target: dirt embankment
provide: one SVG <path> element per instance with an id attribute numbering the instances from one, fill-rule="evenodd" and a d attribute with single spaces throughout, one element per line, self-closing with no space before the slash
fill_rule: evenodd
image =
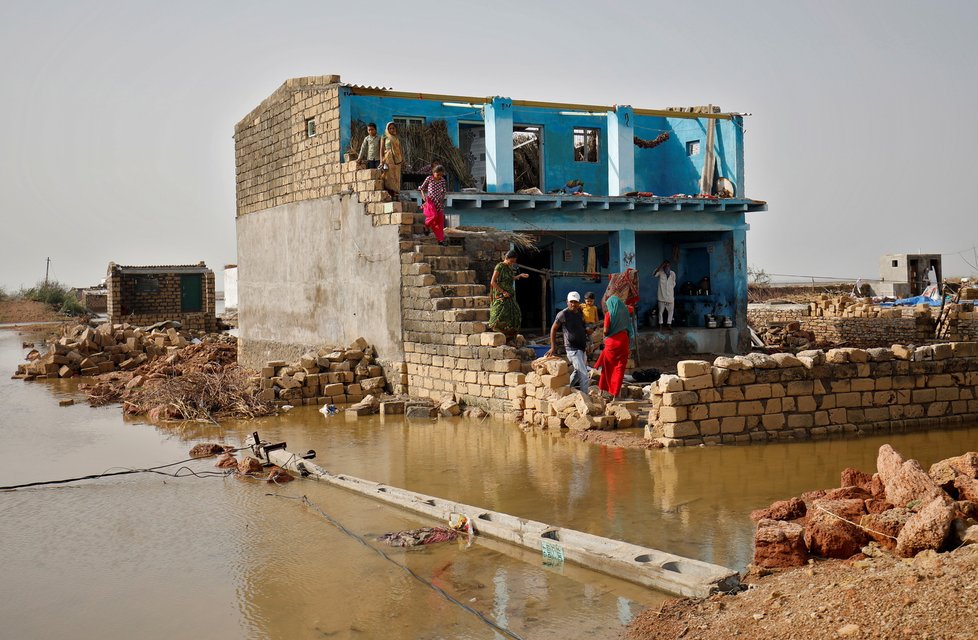
<path id="1" fill-rule="evenodd" d="M 66 320 L 65 316 L 58 313 L 49 305 L 41 302 L 21 299 L 9 299 L 0 301 L 0 323 L 13 323 L 26 324 L 40 322 L 61 321 Z"/>
<path id="2" fill-rule="evenodd" d="M 730 638 L 764 638 L 768 640 L 812 640 L 825 638 L 965 640 L 978 637 L 975 613 L 978 600 L 978 545 L 969 545 L 948 553 L 925 552 L 912 559 L 901 559 L 888 554 L 854 561 L 835 560 L 787 570 L 753 580 L 749 590 L 735 596 L 719 595 L 703 600 L 669 601 L 659 610 L 649 610 L 640 615 L 627 630 L 625 637 L 631 640 L 661 640 L 670 639 L 724 640 Z"/>

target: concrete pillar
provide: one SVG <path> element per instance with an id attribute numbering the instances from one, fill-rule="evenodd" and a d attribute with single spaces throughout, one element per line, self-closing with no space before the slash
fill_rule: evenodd
<path id="1" fill-rule="evenodd" d="M 610 252 L 609 267 L 610 271 L 615 273 L 622 272 L 628 268 L 636 268 L 636 246 L 635 231 L 631 229 L 623 229 L 609 234 Z"/>
<path id="2" fill-rule="evenodd" d="M 494 97 L 484 108 L 486 143 L 486 179 L 488 192 L 510 193 L 514 191 L 513 138 L 513 118 L 512 101 L 508 98 Z"/>
<path id="3" fill-rule="evenodd" d="M 618 196 L 635 190 L 634 143 L 634 116 L 633 109 L 629 106 L 616 106 L 614 111 L 607 112 L 608 124 L 608 196 Z"/>
<path id="4" fill-rule="evenodd" d="M 750 339 L 747 321 L 748 287 L 747 259 L 746 254 L 746 235 L 748 227 L 743 221 L 741 227 L 732 231 L 732 266 L 735 311 L 733 320 L 737 335 L 737 348 L 739 352 L 744 353 L 750 349 Z"/>
<path id="5" fill-rule="evenodd" d="M 743 120 L 743 116 L 735 116 L 732 121 L 734 126 L 735 134 L 735 145 L 736 149 L 735 158 L 735 186 L 737 198 L 746 198 L 745 183 L 744 135 Z"/>

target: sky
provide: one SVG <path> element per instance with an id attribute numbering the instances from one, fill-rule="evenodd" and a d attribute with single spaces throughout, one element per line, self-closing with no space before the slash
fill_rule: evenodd
<path id="1" fill-rule="evenodd" d="M 0 5 L 0 285 L 11 291 L 43 279 L 48 256 L 52 277 L 71 286 L 93 285 L 105 276 L 107 264 L 183 264 L 203 260 L 214 269 L 236 262 L 233 125 L 289 77 L 340 74 L 345 82 L 414 91 L 654 108 L 713 103 L 727 111 L 746 112 L 746 196 L 769 202 L 769 211 L 749 214 L 748 263 L 773 275 L 879 278 L 879 256 L 889 253 L 943 253 L 945 275 L 978 276 L 978 220 L 969 164 L 976 148 L 978 1 L 886 1 L 610 2 L 534 2 L 505 0 L 437 3 L 299 1 L 186 2 L 4 0 Z"/>

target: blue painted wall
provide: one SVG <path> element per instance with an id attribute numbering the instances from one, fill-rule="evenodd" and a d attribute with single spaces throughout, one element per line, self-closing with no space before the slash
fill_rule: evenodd
<path id="1" fill-rule="evenodd" d="M 636 268 L 639 272 L 640 299 L 638 309 L 640 324 L 646 324 L 648 314 L 656 309 L 658 280 L 651 275 L 663 260 L 670 259 L 677 273 L 676 305 L 686 318 L 688 326 L 705 327 L 704 315 L 708 313 L 729 316 L 742 323 L 747 319 L 738 320 L 738 299 L 746 301 L 746 291 L 737 285 L 738 277 L 746 281 L 745 274 L 737 276 L 744 258 L 736 253 L 745 247 L 735 244 L 734 232 L 678 233 L 661 233 L 641 232 L 636 235 Z M 559 235 L 542 235 L 538 244 L 542 249 L 550 249 L 552 258 L 550 268 L 556 271 L 569 271 L 580 272 L 585 270 L 585 249 L 589 246 L 601 247 L 610 244 L 610 233 L 572 233 Z M 601 268 L 601 280 L 596 282 L 577 277 L 557 277 L 553 279 L 553 303 L 550 317 L 565 306 L 567 292 L 577 291 L 583 296 L 586 291 L 594 291 L 599 301 L 607 286 L 607 275 L 615 270 L 609 263 L 608 268 Z M 706 274 L 686 263 L 690 250 L 701 250 L 708 258 L 711 291 L 708 296 L 685 296 L 680 294 L 680 288 L 687 281 L 698 281 Z M 571 260 L 564 262 L 563 257 L 565 248 L 571 251 Z M 680 256 L 678 262 L 673 259 L 675 246 Z"/>
<path id="2" fill-rule="evenodd" d="M 608 142 L 606 114 L 586 115 L 582 114 L 562 115 L 559 109 L 515 106 L 513 110 L 514 125 L 534 125 L 543 128 L 544 192 L 559 189 L 572 179 L 583 180 L 586 192 L 596 195 L 608 195 Z M 650 140 L 665 131 L 671 135 L 667 142 L 653 149 L 635 148 L 636 189 L 664 196 L 680 193 L 698 194 L 706 148 L 706 120 L 635 116 L 635 135 Z M 380 128 L 397 116 L 422 117 L 427 121 L 446 120 L 452 141 L 458 146 L 459 122 L 483 122 L 482 106 L 468 107 L 447 106 L 437 101 L 350 95 L 345 91 L 340 98 L 341 124 L 341 149 L 345 152 L 349 146 L 351 121 L 376 122 Z M 735 181 L 738 197 L 743 195 L 743 129 L 738 120 L 717 120 L 715 148 L 717 154 L 719 175 Z M 599 133 L 599 155 L 597 163 L 575 162 L 573 155 L 573 132 L 575 128 L 597 129 Z M 701 141 L 698 155 L 687 156 L 686 144 L 693 140 Z"/>

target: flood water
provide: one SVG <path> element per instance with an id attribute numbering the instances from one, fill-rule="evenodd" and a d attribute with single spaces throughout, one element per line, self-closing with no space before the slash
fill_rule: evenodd
<path id="1" fill-rule="evenodd" d="M 404 551 L 371 542 L 380 533 L 437 524 L 399 510 L 307 479 L 278 487 L 223 477 L 177 479 L 140 474 L 0 494 L 0 617 L 3 637 L 117 637 L 172 638 L 190 633 L 210 638 L 503 638 L 470 612 L 446 600 L 294 498 L 304 495 L 348 530 L 503 627 L 525 638 L 617 637 L 636 613 L 663 600 L 660 594 L 572 565 L 546 567 L 540 555 L 498 543 L 479 542 L 468 548 L 451 543 Z M 318 463 L 330 470 L 741 569 L 750 561 L 753 528 L 748 511 L 811 489 L 835 486 L 845 466 L 873 470 L 878 446 L 886 441 L 923 464 L 978 448 L 978 427 L 929 433 L 771 445 L 640 451 L 611 449 L 491 421 L 445 420 L 409 423 L 401 419 L 325 417 L 309 406 L 280 416 L 224 425 L 161 426 L 123 419 L 120 407 L 57 406 L 61 397 L 78 397 L 75 381 L 25 382 L 0 377 L 0 432 L 6 456 L 0 471 L 0 486 L 85 475 L 117 467 L 146 467 L 182 460 L 193 443 L 219 440 L 238 445 L 255 429 L 268 441 L 287 441 L 292 451 L 316 449 Z M 31 336 L 0 330 L 0 370 L 11 373 L 25 353 L 20 343 Z M 196 470 L 212 470 L 210 461 L 189 463 Z"/>

